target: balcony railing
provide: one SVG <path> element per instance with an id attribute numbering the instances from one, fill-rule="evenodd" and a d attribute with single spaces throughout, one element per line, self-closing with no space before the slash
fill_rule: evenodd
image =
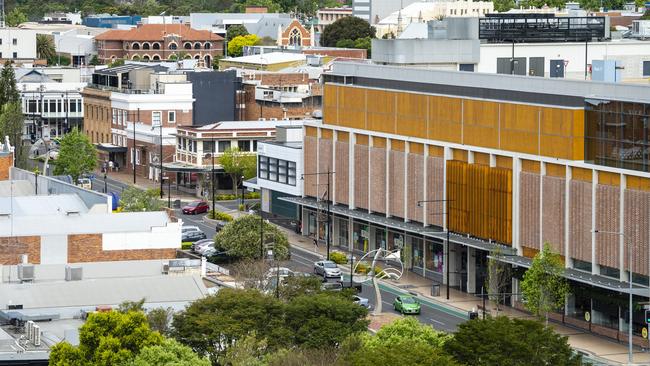
<path id="1" fill-rule="evenodd" d="M 153 89 L 140 89 L 120 88 L 114 87 L 98 84 L 94 84 L 90 83 L 88 87 L 101 90 L 121 93 L 128 94 L 164 94 L 164 89 L 157 90 Z"/>

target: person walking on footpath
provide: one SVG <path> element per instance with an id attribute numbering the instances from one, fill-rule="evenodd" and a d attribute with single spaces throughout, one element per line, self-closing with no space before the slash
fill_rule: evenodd
<path id="1" fill-rule="evenodd" d="M 315 249 L 318 250 L 319 246 L 318 248 L 318 240 L 315 236 L 313 240 L 313 241 Z"/>

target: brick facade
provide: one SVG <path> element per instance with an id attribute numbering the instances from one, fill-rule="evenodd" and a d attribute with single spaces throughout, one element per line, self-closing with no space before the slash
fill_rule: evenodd
<path id="1" fill-rule="evenodd" d="M 270 101 L 258 101 L 255 96 L 256 86 L 251 84 L 244 84 L 243 88 L 244 92 L 243 102 L 244 106 L 243 115 L 243 120 L 256 120 L 260 118 L 264 118 L 268 119 L 272 118 L 281 119 L 285 118 L 292 119 L 302 119 L 306 116 L 312 114 L 314 110 L 320 109 L 322 104 L 320 96 L 313 96 L 304 98 L 302 103 L 288 103 L 282 104 L 278 102 Z M 274 84 L 269 84 L 273 86 Z"/>
<path id="2" fill-rule="evenodd" d="M 296 46 L 307 47 L 315 45 L 312 41 L 313 36 L 297 19 L 293 19 L 291 23 L 285 28 L 278 40 L 278 45 L 285 46 Z"/>
<path id="3" fill-rule="evenodd" d="M 110 97 L 111 92 L 92 88 L 85 88 L 82 92 L 84 103 L 84 121 L 83 126 L 85 134 L 89 137 L 92 143 L 110 143 L 112 138 L 111 135 L 111 125 L 112 117 Z"/>
<path id="4" fill-rule="evenodd" d="M 18 237 L 6 237 L 0 238 L 0 265 L 15 265 L 20 263 L 20 256 L 27 253 L 29 263 L 40 264 L 40 258 L 41 244 L 39 236 L 20 236 Z"/>
<path id="5" fill-rule="evenodd" d="M 0 181 L 4 180 L 8 180 L 10 175 L 10 170 L 13 165 L 13 154 L 7 154 L 5 155 L 0 155 Z"/>
<path id="6" fill-rule="evenodd" d="M 104 251 L 102 248 L 102 234 L 85 234 L 83 235 L 68 235 L 68 263 L 98 262 L 103 261 L 149 260 L 158 259 L 172 259 L 176 257 L 176 249 L 147 249 L 125 250 L 116 250 Z"/>

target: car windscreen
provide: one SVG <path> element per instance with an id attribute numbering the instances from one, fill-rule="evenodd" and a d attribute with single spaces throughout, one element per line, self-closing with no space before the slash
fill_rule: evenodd
<path id="1" fill-rule="evenodd" d="M 403 299 L 402 297 L 402 302 L 406 304 L 414 304 L 416 303 L 414 299 L 410 297 L 404 297 Z"/>
<path id="2" fill-rule="evenodd" d="M 324 268 L 337 268 L 336 264 L 335 264 L 331 262 L 326 262 L 324 263 L 323 264 Z"/>
<path id="3" fill-rule="evenodd" d="M 192 202 L 187 205 L 189 207 L 197 207 L 199 204 L 199 202 Z"/>

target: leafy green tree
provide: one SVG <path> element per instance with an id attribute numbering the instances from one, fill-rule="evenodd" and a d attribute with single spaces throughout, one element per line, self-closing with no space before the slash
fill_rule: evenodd
<path id="1" fill-rule="evenodd" d="M 24 125 L 24 117 L 20 102 L 10 102 L 12 103 L 5 104 L 0 114 L 0 136 L 9 136 L 11 144 L 16 147 L 18 154 L 20 153 L 22 144 L 22 136 Z"/>
<path id="2" fill-rule="evenodd" d="M 259 259 L 262 254 L 260 247 L 260 221 L 259 216 L 253 215 L 245 215 L 228 223 L 215 237 L 215 247 L 227 251 L 230 256 L 240 258 L 255 259 Z M 273 243 L 274 256 L 280 260 L 288 258 L 289 254 L 289 246 L 286 234 L 277 228 L 276 226 L 264 221 L 263 225 L 264 241 Z"/>
<path id="3" fill-rule="evenodd" d="M 243 52 L 243 46 L 251 46 L 259 44 L 260 40 L 258 36 L 254 34 L 247 34 L 249 35 L 237 36 L 232 39 L 232 40 L 228 42 L 228 55 L 232 57 L 237 57 L 242 56 Z"/>
<path id="4" fill-rule="evenodd" d="M 411 343 L 407 340 L 401 340 L 391 344 L 382 343 L 372 348 L 365 347 L 354 353 L 349 362 L 353 366 L 378 365 L 397 365 L 428 366 L 432 365 L 441 366 L 461 366 L 452 357 L 446 354 L 441 350 L 430 347 L 423 343 Z"/>
<path id="5" fill-rule="evenodd" d="M 159 190 L 155 189 L 142 190 L 135 187 L 129 187 L 123 191 L 120 200 L 120 206 L 122 207 L 122 211 L 129 212 L 157 211 L 161 211 L 163 208 L 163 203 L 159 198 Z"/>
<path id="6" fill-rule="evenodd" d="M 307 294 L 314 294 L 321 291 L 322 282 L 321 279 L 313 276 L 307 277 L 297 276 L 295 277 L 289 277 L 284 280 L 279 289 L 279 296 L 280 298 L 288 301 L 300 296 Z"/>
<path id="7" fill-rule="evenodd" d="M 256 158 L 254 154 L 246 152 L 240 151 L 238 147 L 234 147 L 226 150 L 219 158 L 219 162 L 226 174 L 230 175 L 233 185 L 233 193 L 237 195 L 237 189 L 242 182 L 242 175 L 245 179 L 249 179 L 255 176 L 256 172 Z"/>
<path id="8" fill-rule="evenodd" d="M 264 295 L 256 290 L 240 290 L 223 288 L 216 294 L 194 301 L 185 310 L 174 315 L 172 336 L 180 342 L 190 347 L 202 356 L 208 356 L 214 364 L 221 361 L 231 347 L 252 334 L 256 334 L 259 340 L 266 340 L 268 346 L 271 351 L 285 346 L 290 338 L 290 334 L 285 325 L 284 304 L 273 297 Z"/>
<path id="9" fill-rule="evenodd" d="M 511 9 L 515 8 L 516 5 L 514 0 L 496 0 L 492 3 L 494 3 L 494 10 L 500 12 L 505 12 Z"/>
<path id="10" fill-rule="evenodd" d="M 266 354 L 263 358 L 264 363 L 269 366 L 294 366 L 317 365 L 347 365 L 346 363 L 342 363 L 341 361 L 339 349 L 332 347 L 325 347 L 316 349 L 312 348 L 294 348 L 288 349 L 282 349 L 270 354 Z M 379 362 L 374 365 L 387 365 L 387 363 Z M 364 363 L 364 366 L 373 364 L 370 363 Z M 397 364 L 406 365 L 405 363 L 399 363 Z"/>
<path id="11" fill-rule="evenodd" d="M 11 61 L 6 61 L 2 70 L 0 74 L 0 109 L 4 106 L 9 103 L 19 102 L 20 96 L 19 92 L 16 85 L 15 73 L 12 65 Z"/>
<path id="12" fill-rule="evenodd" d="M 143 297 L 141 300 L 135 301 L 124 301 L 118 306 L 117 311 L 121 312 L 122 313 L 127 313 L 131 311 L 135 311 L 144 312 L 144 306 L 145 300 Z"/>
<path id="13" fill-rule="evenodd" d="M 564 276 L 565 267 L 559 254 L 553 253 L 548 243 L 545 243 L 542 251 L 536 254 L 534 258 L 531 266 L 524 274 L 521 284 L 522 293 L 524 297 L 526 308 L 538 317 L 548 317 L 549 312 L 558 310 L 563 307 L 567 296 L 570 290 L 568 282 Z"/>
<path id="14" fill-rule="evenodd" d="M 60 343 L 52 348 L 50 358 L 50 365 L 55 366 L 83 365 L 104 366 L 120 365 L 130 362 L 143 348 L 161 344 L 163 339 L 159 333 L 150 330 L 146 318 L 143 313 L 134 311 L 127 313 L 112 311 L 108 312 L 91 314 L 85 324 L 80 328 L 79 335 L 80 345 L 76 348 L 65 342 Z"/>
<path id="15" fill-rule="evenodd" d="M 367 57 L 370 58 L 371 54 L 372 41 L 371 37 L 365 37 L 363 38 L 359 38 L 354 41 L 354 46 L 353 48 L 359 49 L 363 49 L 367 50 Z"/>
<path id="16" fill-rule="evenodd" d="M 366 331 L 369 322 L 366 318 L 368 309 L 355 304 L 345 297 L 329 293 L 318 293 L 311 295 L 305 295 L 294 298 L 287 304 L 285 320 L 286 325 L 291 331 L 292 343 L 307 348 L 319 348 L 338 345 L 350 335 L 356 333 Z"/>
<path id="17" fill-rule="evenodd" d="M 354 48 L 355 44 L 355 41 L 350 39 L 340 39 L 342 40 L 338 40 L 335 46 L 339 48 Z"/>
<path id="18" fill-rule="evenodd" d="M 263 359 L 267 351 L 267 344 L 266 340 L 260 340 L 256 337 L 256 333 L 254 333 L 237 342 L 227 350 L 225 357 L 223 359 L 223 364 L 228 365 L 264 366 L 267 366 L 267 362 L 264 362 Z"/>
<path id="19" fill-rule="evenodd" d="M 11 27 L 15 27 L 23 23 L 28 21 L 28 20 L 27 16 L 17 7 L 13 9 L 8 13 L 7 14 L 5 20 L 7 26 Z"/>
<path id="20" fill-rule="evenodd" d="M 389 344 L 405 341 L 413 343 L 423 343 L 434 348 L 442 348 L 446 342 L 454 337 L 444 332 L 438 331 L 427 325 L 421 323 L 413 318 L 403 318 L 395 321 L 380 328 L 375 335 L 364 338 L 365 345 L 370 348 L 384 344 L 391 345 Z"/>
<path id="21" fill-rule="evenodd" d="M 267 8 L 269 13 L 276 13 L 282 10 L 280 6 L 273 0 L 238 0 L 231 8 L 231 12 L 245 12 L 246 7 L 253 6 L 262 6 Z"/>
<path id="22" fill-rule="evenodd" d="M 96 167 L 97 159 L 97 152 L 95 147 L 90 141 L 88 137 L 75 128 L 60 140 L 60 147 L 58 156 L 56 162 L 54 173 L 56 175 L 70 175 L 75 183 L 81 175 L 91 172 Z"/>
<path id="23" fill-rule="evenodd" d="M 484 287 L 485 293 L 489 294 L 488 299 L 494 302 L 498 310 L 499 303 L 503 298 L 502 294 L 508 292 L 512 281 L 511 266 L 508 264 L 503 262 L 500 257 L 505 253 L 500 249 L 498 248 L 491 251 L 488 260 L 488 265 L 487 276 Z"/>
<path id="24" fill-rule="evenodd" d="M 149 310 L 146 314 L 149 325 L 152 330 L 157 331 L 164 336 L 168 336 L 171 332 L 171 323 L 173 319 L 174 311 L 172 308 L 168 307 L 166 308 L 160 307 Z"/>
<path id="25" fill-rule="evenodd" d="M 55 64 L 57 61 L 57 55 L 55 47 L 54 42 L 51 36 L 43 34 L 37 34 L 36 39 L 36 45 L 37 57 L 40 59 L 47 60 L 49 64 Z"/>
<path id="26" fill-rule="evenodd" d="M 539 321 L 523 319 L 511 319 L 507 317 L 489 317 L 484 320 L 474 319 L 461 324 L 454 337 L 444 344 L 444 349 L 460 363 L 470 366 L 516 366 L 520 365 L 541 366 L 547 365 L 562 366 L 582 366 L 581 356 L 575 355 L 567 342 L 567 338 L 556 333 L 552 328 L 545 326 Z"/>
<path id="27" fill-rule="evenodd" d="M 234 24 L 236 25 L 231 25 L 227 30 L 227 41 L 229 42 L 233 39 L 239 36 L 244 36 L 249 35 L 249 33 L 246 27 L 242 25 L 238 24 Z"/>
<path id="28" fill-rule="evenodd" d="M 183 345 L 172 339 L 164 339 L 161 344 L 144 347 L 131 363 L 127 366 L 210 366 L 211 364 L 208 359 L 200 357 L 192 351 L 190 347 Z"/>
<path id="29" fill-rule="evenodd" d="M 325 27 L 321 36 L 320 42 L 323 47 L 336 47 L 338 41 L 343 39 L 356 40 L 360 38 L 370 37 L 371 39 L 375 37 L 375 29 L 366 21 L 357 17 L 344 17 Z"/>
<path id="30" fill-rule="evenodd" d="M 649 9 L 645 11 L 643 15 L 642 15 L 640 19 L 643 20 L 650 20 L 650 9 Z"/>
<path id="31" fill-rule="evenodd" d="M 95 66 L 100 64 L 99 60 L 97 56 L 98 55 L 93 55 L 90 61 L 89 60 L 89 65 Z"/>

